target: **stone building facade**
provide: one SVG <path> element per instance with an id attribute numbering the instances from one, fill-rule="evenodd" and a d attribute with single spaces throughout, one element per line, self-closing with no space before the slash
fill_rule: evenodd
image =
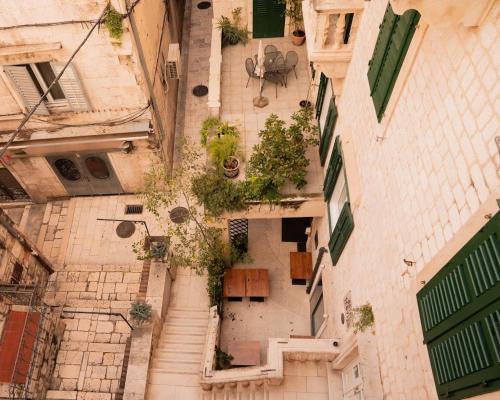
<path id="1" fill-rule="evenodd" d="M 134 3 L 133 11 L 123 19 L 123 33 L 120 39 L 112 38 L 104 23 L 93 32 L 56 85 L 3 157 L 0 172 L 1 202 L 43 202 L 49 199 L 80 195 L 114 194 L 135 192 L 141 188 L 143 175 L 154 158 L 162 159 L 168 166 L 172 159 L 178 81 L 175 76 L 179 63 L 179 45 L 182 26 L 183 0 L 167 2 L 156 0 Z M 83 39 L 92 25 L 110 4 L 119 14 L 126 15 L 132 4 L 129 0 L 68 2 L 53 0 L 42 4 L 35 1 L 3 4 L 0 20 L 2 35 L 2 49 L 0 53 L 0 124 L 1 142 L 5 143 L 30 107 L 34 105 Z"/>
<path id="2" fill-rule="evenodd" d="M 393 15 L 388 13 L 388 0 L 364 2 L 361 9 L 353 10 L 343 2 L 307 1 L 303 3 L 306 26 L 308 53 L 316 69 L 316 82 L 319 88 L 316 104 L 324 155 L 326 216 L 313 220 L 311 238 L 318 237 L 316 246 L 310 239 L 314 259 L 322 257 L 312 290 L 314 300 L 321 294 L 321 304 L 312 304 L 312 316 L 322 328 L 320 337 L 340 337 L 352 344 L 342 359 L 332 364 L 339 381 L 333 392 L 350 399 L 442 399 L 447 390 L 452 398 L 463 398 L 497 390 L 494 377 L 485 378 L 483 390 L 473 385 L 465 390 L 460 380 L 473 374 L 463 370 L 455 374 L 447 362 L 460 364 L 460 357 L 467 358 L 467 346 L 459 346 L 456 354 L 449 343 L 464 333 L 455 320 L 432 341 L 425 325 L 426 318 L 445 320 L 450 316 L 439 307 L 466 293 L 466 289 L 451 288 L 449 298 L 439 281 L 455 266 L 460 272 L 468 262 L 458 259 L 481 248 L 484 232 L 491 232 L 492 247 L 498 251 L 500 181 L 498 77 L 499 2 L 463 2 L 450 8 L 449 2 L 417 2 L 391 1 Z M 386 93 L 388 101 L 381 105 L 377 97 L 383 77 L 373 85 L 373 69 L 380 67 L 380 75 L 390 62 L 377 52 L 382 52 L 384 27 L 396 18 L 407 18 L 411 12 L 414 19 L 414 32 L 409 28 L 400 64 L 390 76 L 394 80 Z M 329 37 L 322 29 L 346 29 L 337 22 L 322 23 L 324 15 L 341 16 L 353 13 L 357 32 L 354 41 L 328 48 L 329 38 L 319 44 L 311 37 Z M 375 318 L 372 332 L 354 334 L 350 319 L 353 307 L 370 304 Z M 436 303 L 444 316 L 434 317 L 424 305 L 423 295 L 437 285 L 441 298 Z M 484 266 L 480 260 L 468 271 L 498 271 L 500 261 L 497 254 Z M 492 280 L 491 294 L 488 312 L 498 313 L 498 280 Z M 338 61 L 343 47 L 352 54 L 342 77 L 338 75 Z M 438 360 L 443 345 L 450 360 Z M 390 55 L 400 42 L 384 50 Z M 499 393 L 488 393 L 483 398 L 496 398 Z M 474 376 L 488 372 L 484 365 Z M 492 356 L 489 368 L 499 363 Z M 488 329 L 482 324 L 486 338 Z"/>
<path id="3" fill-rule="evenodd" d="M 49 280 L 49 276 L 53 271 L 51 264 L 14 225 L 7 215 L 1 210 L 0 215 L 0 241 L 1 245 L 0 276 L 0 398 L 4 399 L 23 398 L 44 399 L 51 381 L 57 355 L 64 331 L 64 324 L 60 319 L 59 309 L 49 307 L 42 299 Z"/>

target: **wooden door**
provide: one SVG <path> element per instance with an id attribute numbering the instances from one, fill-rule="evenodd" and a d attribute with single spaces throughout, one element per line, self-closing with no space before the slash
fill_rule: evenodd
<path id="1" fill-rule="evenodd" d="M 260 38 L 283 37 L 284 35 L 285 13 L 284 15 L 285 8 L 285 4 L 279 4 L 274 0 L 253 0 L 253 38 Z"/>

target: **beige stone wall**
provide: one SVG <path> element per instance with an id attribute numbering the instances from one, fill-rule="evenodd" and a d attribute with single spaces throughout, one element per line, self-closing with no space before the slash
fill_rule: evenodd
<path id="1" fill-rule="evenodd" d="M 495 199 L 500 196 L 500 182 L 498 174 L 500 159 L 495 139 L 499 131 L 498 114 L 498 75 L 495 58 L 498 51 L 498 4 L 490 13 L 485 23 L 476 29 L 459 26 L 437 27 L 431 24 L 425 33 L 412 65 L 406 61 L 399 79 L 405 79 L 404 69 L 409 70 L 400 94 L 393 92 L 394 110 L 379 124 L 376 119 L 366 74 L 387 2 L 380 0 L 366 3 L 343 93 L 338 104 L 339 114 L 335 133 L 341 136 L 355 224 L 353 233 L 336 267 L 330 267 L 329 257 L 323 277 L 327 312 L 331 316 L 327 330 L 328 336 L 347 335 L 347 329 L 340 321 L 344 296 L 351 289 L 353 306 L 370 301 L 375 315 L 376 345 L 381 376 L 372 376 L 374 382 L 381 382 L 386 399 L 431 399 L 437 397 L 426 350 L 423 344 L 415 294 L 420 287 L 417 273 L 423 270 L 440 250 L 447 247 L 453 238 L 473 222 L 478 225 L 484 220 L 485 209 L 495 212 Z M 320 245 L 326 246 L 329 238 L 328 220 L 327 216 L 315 222 L 320 234 Z M 408 267 L 402 259 L 416 261 L 415 267 Z"/>

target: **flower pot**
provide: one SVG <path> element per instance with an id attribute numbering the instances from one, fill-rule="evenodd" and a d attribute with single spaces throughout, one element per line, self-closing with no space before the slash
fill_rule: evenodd
<path id="1" fill-rule="evenodd" d="M 303 44 L 305 40 L 305 32 L 301 30 L 294 30 L 292 34 L 292 43 L 297 46 L 299 46 Z"/>
<path id="2" fill-rule="evenodd" d="M 224 176 L 228 178 L 233 179 L 237 177 L 239 173 L 239 164 L 240 166 L 239 160 L 235 157 L 230 157 L 224 164 L 223 168 L 224 170 Z"/>

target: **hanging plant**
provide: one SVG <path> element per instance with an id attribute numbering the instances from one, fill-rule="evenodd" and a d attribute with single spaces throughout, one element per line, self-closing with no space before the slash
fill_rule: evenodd
<path id="1" fill-rule="evenodd" d="M 115 39 L 120 40 L 123 34 L 123 22 L 124 16 L 115 9 L 110 5 L 104 16 L 104 24 L 108 30 L 111 37 Z"/>

